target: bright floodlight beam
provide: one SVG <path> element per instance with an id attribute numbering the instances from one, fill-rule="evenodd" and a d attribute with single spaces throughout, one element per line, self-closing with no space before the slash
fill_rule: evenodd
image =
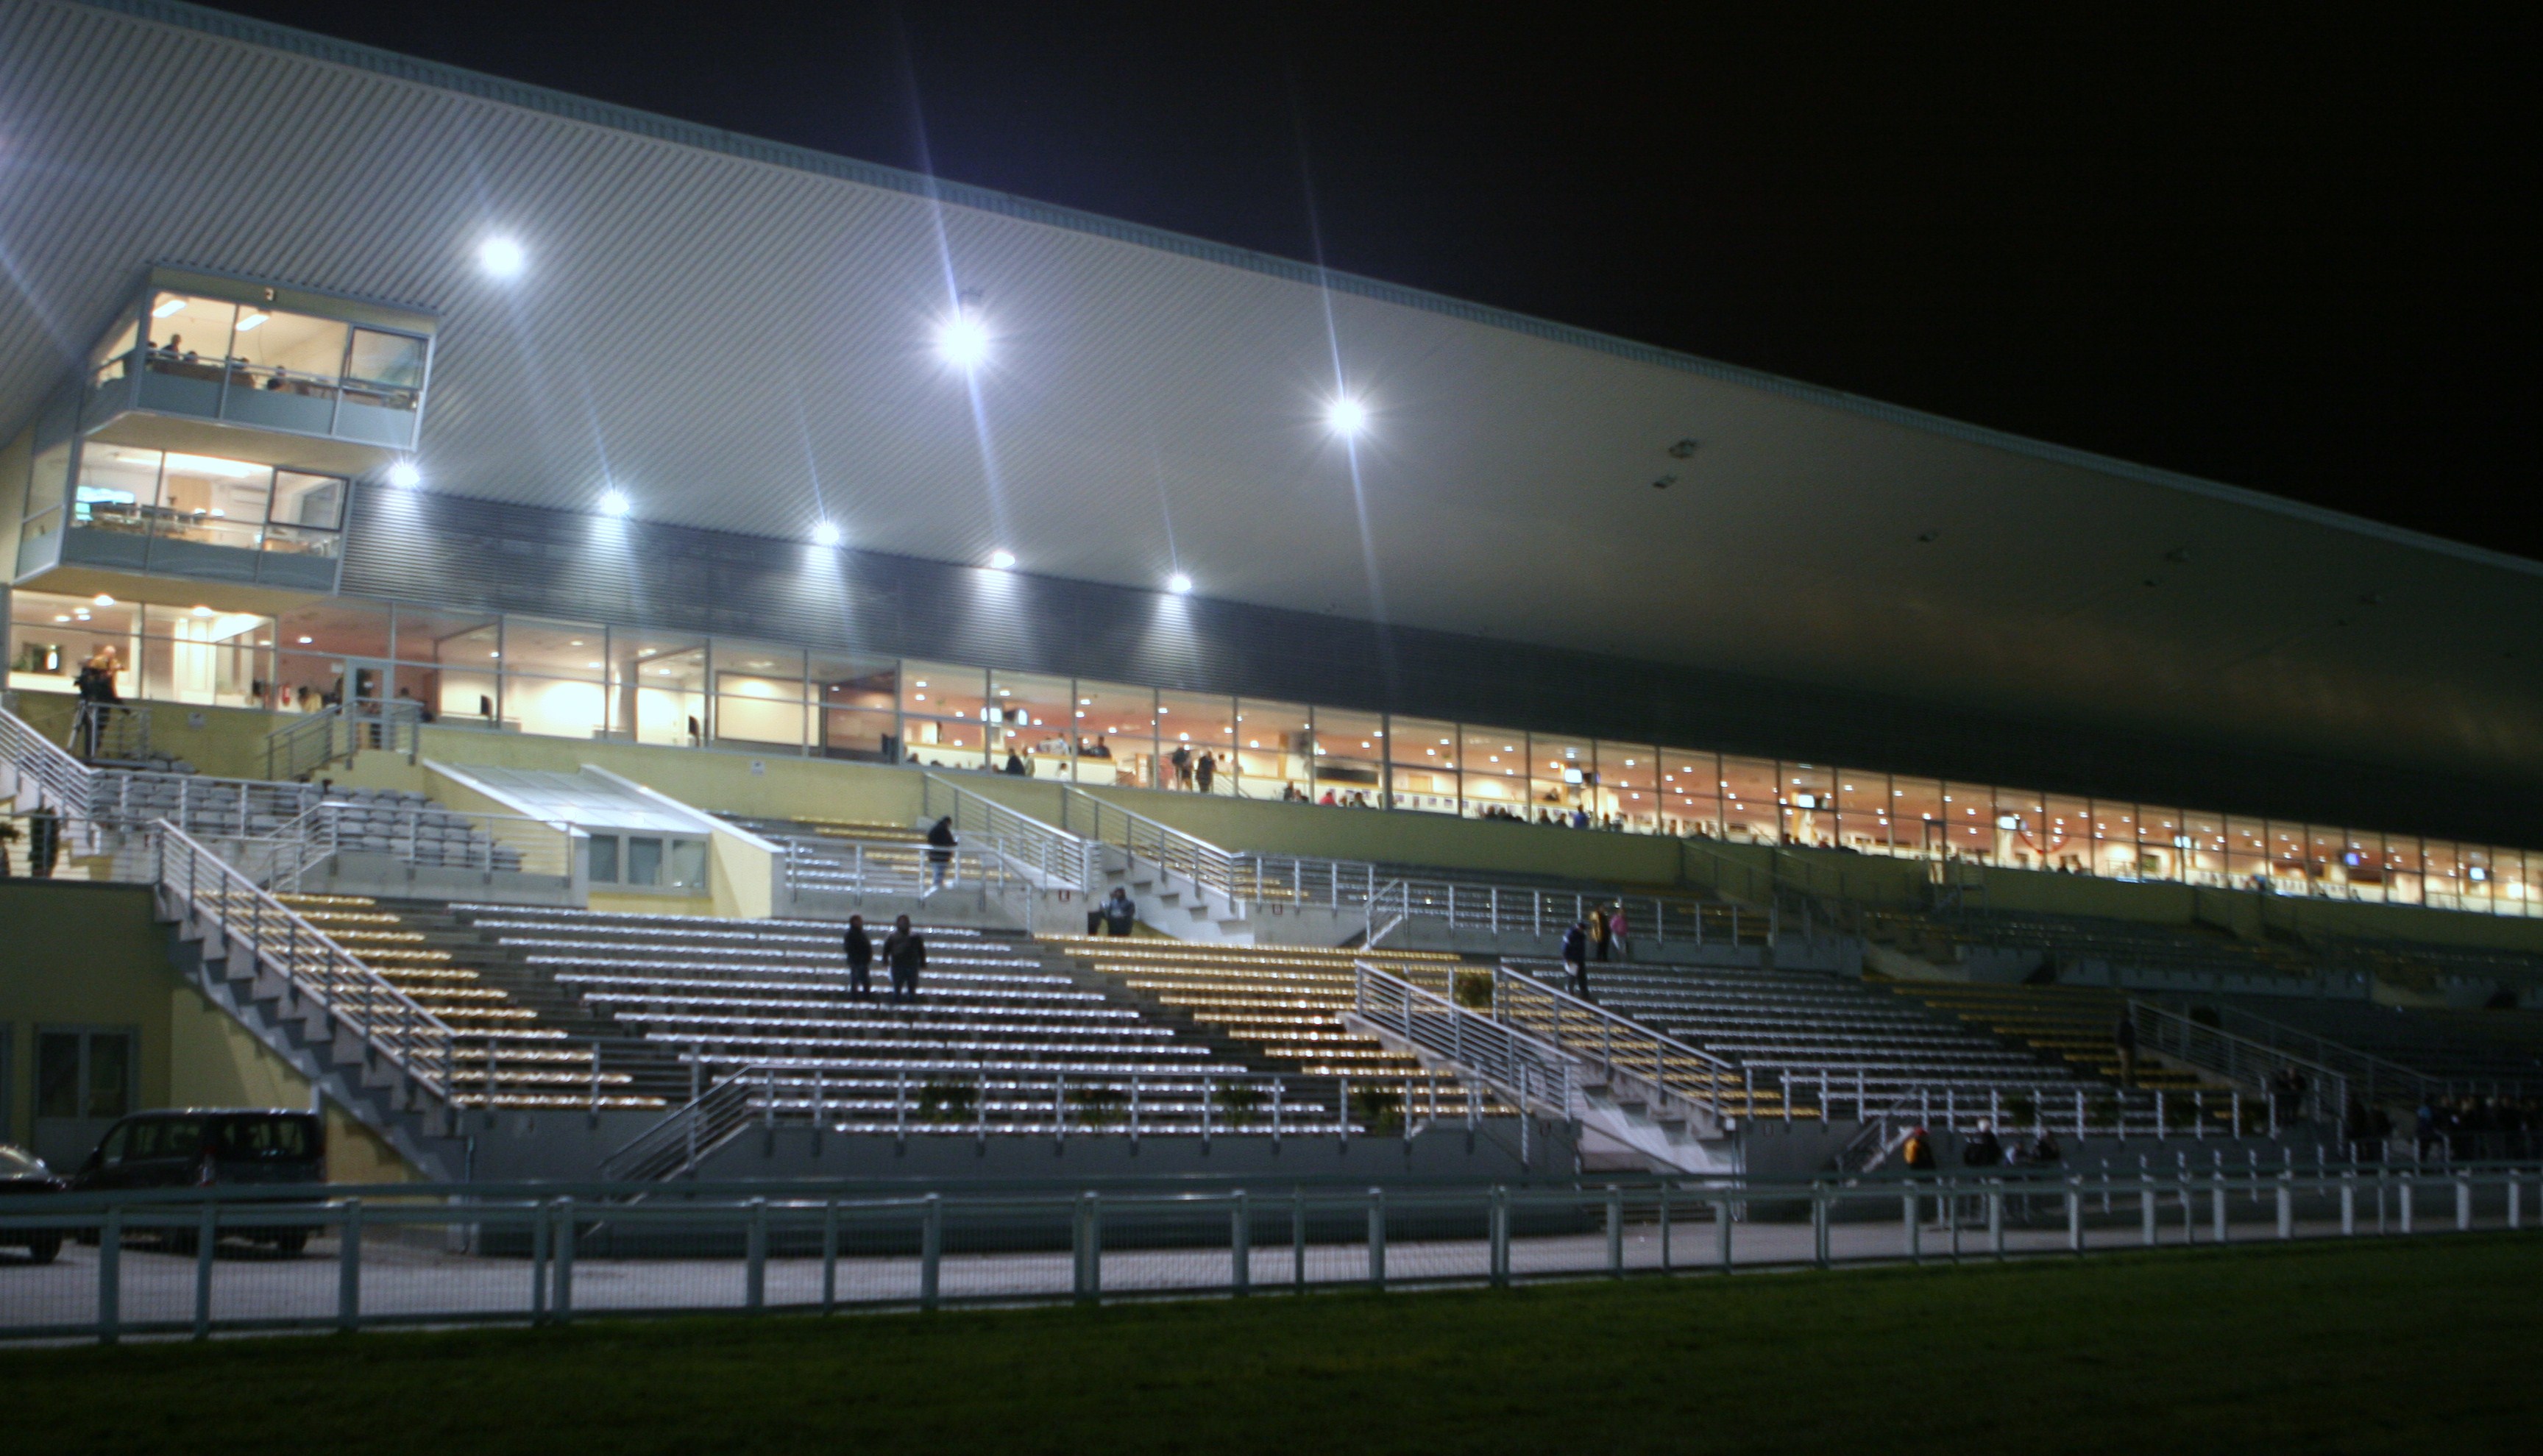
<path id="1" fill-rule="evenodd" d="M 1328 409 L 1327 418 L 1329 425 L 1336 434 L 1349 438 L 1358 436 L 1368 424 L 1368 411 L 1359 400 L 1346 396 L 1335 400 Z"/>
<path id="2" fill-rule="evenodd" d="M 815 523 L 811 530 L 810 539 L 814 545 L 826 548 L 840 546 L 843 536 L 840 527 L 834 522 L 824 519 Z"/>
<path id="3" fill-rule="evenodd" d="M 597 502 L 598 510 L 606 516 L 623 517 L 632 513 L 632 501 L 622 491 L 611 489 L 603 493 Z"/>
<path id="4" fill-rule="evenodd" d="M 937 338 L 937 348 L 945 361 L 964 371 L 974 370 L 985 361 L 991 342 L 987 328 L 980 319 L 966 312 L 949 319 L 940 329 Z"/>
<path id="5" fill-rule="evenodd" d="M 490 275 L 499 279 L 508 279 L 518 276 L 526 268 L 526 253 L 516 241 L 505 237 L 493 237 L 483 242 L 477 252 L 481 268 Z"/>
<path id="6" fill-rule="evenodd" d="M 1193 590 L 1194 584 L 1192 577 L 1185 574 L 1178 572 L 1169 576 L 1166 589 L 1175 594 L 1187 594 Z"/>
<path id="7" fill-rule="evenodd" d="M 414 489 L 421 486 L 423 478 L 419 468 L 413 462 L 400 460 L 390 465 L 386 472 L 385 479 L 390 486 L 400 489 Z"/>
<path id="8" fill-rule="evenodd" d="M 1000 571 L 1006 571 L 1015 567 L 1017 559 L 1011 552 L 1001 549 L 991 553 L 989 560 L 990 568 Z"/>

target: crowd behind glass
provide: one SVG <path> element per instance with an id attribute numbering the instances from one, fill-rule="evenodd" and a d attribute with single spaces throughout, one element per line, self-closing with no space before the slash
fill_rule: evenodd
<path id="1" fill-rule="evenodd" d="M 63 692 L 98 646 L 115 645 L 125 665 L 117 686 L 125 698 L 309 713 L 345 699 L 407 700 L 439 725 L 504 731 L 903 763 L 1069 782 L 1856 852 L 2522 915 L 2536 902 L 2543 853 L 2030 790 L 1364 712 L 678 633 L 331 599 L 277 617 L 18 592 L 13 595 L 9 685 Z"/>

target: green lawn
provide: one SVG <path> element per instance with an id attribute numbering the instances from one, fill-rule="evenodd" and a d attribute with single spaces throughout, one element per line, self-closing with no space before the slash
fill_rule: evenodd
<path id="1" fill-rule="evenodd" d="M 925 1450 L 1279 1450 L 1793 1451 L 1945 1449 L 1971 1456 L 1989 1439 L 2036 1451 L 2530 1450 L 2543 1436 L 2543 1240 L 2463 1235 L 2411 1241 L 2092 1258 L 2088 1261 L 1540 1286 L 1509 1291 L 1284 1296 L 1075 1309 L 578 1325 L 568 1330 L 395 1334 L 0 1352 L 0 1404 L 21 1450 L 453 1452 Z"/>

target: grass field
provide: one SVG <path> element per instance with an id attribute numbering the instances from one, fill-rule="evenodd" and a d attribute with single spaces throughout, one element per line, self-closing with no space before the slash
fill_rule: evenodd
<path id="1" fill-rule="evenodd" d="M 0 1352 L 0 1398 L 17 1451 L 689 1452 L 871 1449 L 939 1451 L 1735 1450 L 1824 1452 L 1839 1440 L 1877 1450 L 2171 1451 L 2531 1450 L 2543 1437 L 2543 1240 L 2470 1235 L 2432 1239 L 2020 1263 L 2000 1267 L 1894 1269 L 1542 1286 L 1505 1291 L 1325 1295 L 945 1314 L 578 1325 L 564 1330 L 391 1334 Z"/>

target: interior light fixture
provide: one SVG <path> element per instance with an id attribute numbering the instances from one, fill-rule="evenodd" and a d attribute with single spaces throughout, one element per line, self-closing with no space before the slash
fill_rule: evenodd
<path id="1" fill-rule="evenodd" d="M 252 312 L 239 320 L 235 327 L 237 332 L 242 333 L 249 332 L 261 327 L 271 319 L 271 315 L 259 312 Z"/>
<path id="2" fill-rule="evenodd" d="M 1012 569 L 1016 564 L 1016 558 L 1012 553 L 1005 550 L 992 551 L 989 560 L 989 566 L 995 570 L 1004 571 Z"/>
<path id="3" fill-rule="evenodd" d="M 197 604 L 191 608 L 192 614 L 198 617 L 207 617 L 213 615 L 212 610 L 208 605 Z"/>
<path id="4" fill-rule="evenodd" d="M 625 517 L 632 512 L 632 502 L 624 493 L 615 489 L 604 491 L 598 500 L 597 507 L 602 514 L 615 517 Z"/>
<path id="5" fill-rule="evenodd" d="M 936 343 L 940 355 L 946 362 L 965 371 L 973 370 L 985 361 L 991 343 L 989 332 L 984 322 L 971 312 L 963 309 L 949 319 L 939 328 Z"/>
<path id="6" fill-rule="evenodd" d="M 116 600 L 110 594 L 100 593 L 93 598 L 94 605 L 102 607 L 110 607 L 116 605 Z"/>
<path id="7" fill-rule="evenodd" d="M 152 318 L 157 319 L 164 319 L 183 311 L 189 306 L 189 300 L 183 297 L 171 297 L 158 304 L 152 311 Z"/>
<path id="8" fill-rule="evenodd" d="M 510 279 L 525 271 L 526 254 L 516 241 L 501 236 L 483 241 L 478 251 L 478 261 L 484 271 L 498 279 Z"/>
<path id="9" fill-rule="evenodd" d="M 303 645 L 310 645 L 314 640 L 308 636 L 302 636 L 297 639 L 298 644 Z"/>
<path id="10" fill-rule="evenodd" d="M 825 548 L 838 546 L 844 537 L 838 524 L 825 519 L 816 522 L 811 529 L 810 538 L 814 545 Z"/>
<path id="11" fill-rule="evenodd" d="M 1185 594 L 1191 592 L 1194 586 L 1193 580 L 1188 575 L 1178 572 L 1169 576 L 1166 584 L 1168 591 L 1177 594 Z"/>
<path id="12" fill-rule="evenodd" d="M 391 464 L 384 475 L 388 485 L 400 489 L 414 489 L 422 485 L 423 479 L 419 468 L 411 461 L 400 460 Z"/>
<path id="13" fill-rule="evenodd" d="M 1327 421 L 1333 432 L 1348 438 L 1359 435 L 1368 423 L 1368 413 L 1364 404 L 1352 397 L 1343 396 L 1333 401 L 1327 412 Z"/>

